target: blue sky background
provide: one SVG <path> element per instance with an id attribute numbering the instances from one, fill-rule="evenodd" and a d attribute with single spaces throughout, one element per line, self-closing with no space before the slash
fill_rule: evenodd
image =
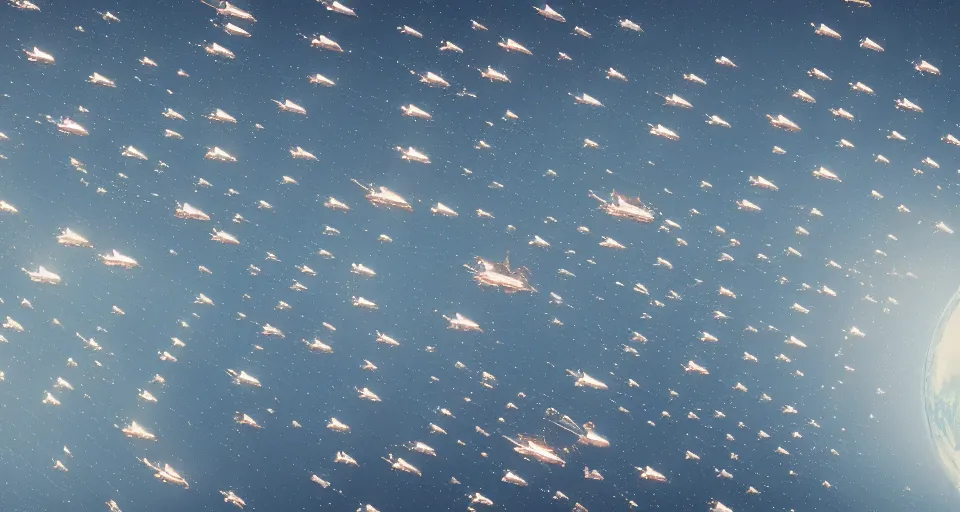
<path id="1" fill-rule="evenodd" d="M 938 140 L 956 126 L 957 7 L 942 2 L 878 3 L 860 10 L 839 2 L 705 3 L 555 2 L 568 23 L 545 21 L 527 3 L 349 2 L 359 19 L 333 15 L 316 2 L 282 0 L 271 4 L 239 2 L 257 17 L 251 40 L 230 37 L 214 26 L 215 12 L 198 1 L 167 5 L 39 2 L 40 14 L 4 8 L 0 21 L 0 130 L 11 139 L 0 143 L 0 197 L 19 207 L 21 215 L 0 217 L 0 316 L 11 315 L 28 329 L 0 347 L 0 442 L 2 510 L 99 510 L 109 498 L 129 510 L 225 510 L 218 489 L 235 489 L 252 510 L 354 510 L 362 501 L 386 511 L 461 509 L 479 491 L 507 510 L 568 510 L 576 500 L 591 510 L 624 510 L 630 498 L 647 510 L 707 510 L 711 498 L 739 510 L 951 510 L 957 502 L 929 442 L 920 399 L 924 356 L 941 309 L 957 288 L 954 238 L 933 232 L 937 220 L 957 227 L 956 149 Z M 562 470 L 520 459 L 499 435 L 540 434 L 559 447 L 576 441 L 541 418 L 548 406 L 597 425 L 612 449 L 578 448 Z M 513 264 L 529 266 L 539 294 L 510 296 L 477 288 L 461 265 L 475 257 L 500 258 L 509 250 Z M 641 198 L 659 212 L 657 224 L 639 225 L 606 217 L 586 193 L 615 190 Z M 389 187 L 412 201 L 414 214 L 372 208 L 350 178 Z M 192 484 L 187 491 L 157 482 L 137 457 L 173 464 Z M 115 248 L 140 260 L 143 269 L 127 272 L 106 269 L 94 256 Z M 487 330 L 478 335 L 447 331 L 441 315 L 460 311 Z M 65 279 L 57 288 L 30 283 L 19 268 L 44 265 Z M 575 388 L 565 369 L 583 370 L 611 384 L 609 393 Z M 43 117 L 71 116 L 91 132 L 83 138 L 60 135 Z M 89 237 L 96 251 L 58 247 L 55 236 L 65 226 Z M 58 375 L 76 385 L 56 409 L 39 403 Z M 158 434 L 157 444 L 127 439 L 114 427 L 134 420 Z M 421 478 L 395 473 L 378 457 L 401 453 L 425 473 Z M 176 201 L 192 203 L 214 217 L 209 224 L 174 219 Z M 263 382 L 262 389 L 237 388 L 223 372 L 228 368 L 245 369 Z M 344 55 L 313 49 L 301 35 L 325 34 L 343 45 Z M 775 131 L 763 116 L 781 112 L 804 128 L 799 134 Z M 400 160 L 395 145 L 418 147 L 432 158 L 429 167 Z M 56 55 L 54 67 L 27 63 L 22 50 L 36 45 Z M 310 354 L 298 340 L 317 335 L 335 347 L 333 356 Z M 652 465 L 671 479 L 667 485 L 639 481 L 634 466 Z M 415 75 L 434 70 L 453 84 L 448 91 L 426 88 Z M 424 440 L 440 453 L 436 460 L 406 452 L 401 443 Z M 235 165 L 205 161 L 202 155 L 215 144 L 239 158 Z M 399 106 L 412 102 L 435 115 L 429 123 L 402 117 Z M 637 359 L 621 350 L 634 330 L 650 338 Z M 216 41 L 238 54 L 234 61 L 215 60 L 201 48 Z M 495 43 L 510 36 L 533 51 L 534 57 L 506 53 Z M 661 123 L 680 134 L 678 143 L 650 136 L 645 123 Z M 241 238 L 237 248 L 208 241 L 213 225 Z M 279 112 L 271 100 L 289 99 L 308 109 L 307 118 Z M 750 188 L 746 178 L 759 173 L 781 186 L 779 193 Z M 257 432 L 232 424 L 234 411 L 247 412 L 265 427 Z M 842 42 L 815 36 L 808 22 L 825 23 L 843 34 Z M 434 218 L 428 208 L 438 200 L 460 211 L 459 219 Z M 942 69 L 941 77 L 920 76 L 910 64 L 921 57 Z M 710 376 L 685 376 L 679 365 L 692 358 L 710 368 Z M 694 109 L 667 109 L 656 93 L 682 95 Z M 234 127 L 201 118 L 218 107 L 240 119 Z M 489 83 L 478 75 L 488 65 L 509 75 L 511 84 Z M 498 481 L 510 468 L 532 483 L 521 490 Z M 358 401 L 353 388 L 368 386 L 384 399 L 379 405 Z M 822 164 L 841 176 L 842 184 L 817 180 L 809 174 Z M 263 322 L 287 331 L 285 341 L 256 336 Z M 346 437 L 323 428 L 332 415 L 354 427 Z M 355 294 L 378 302 L 380 311 L 359 311 L 349 304 Z M 603 110 L 575 104 L 569 94 L 590 94 L 604 103 Z M 119 151 L 131 143 L 149 156 L 149 163 L 123 158 Z M 359 470 L 332 464 L 338 449 L 361 461 Z M 116 90 L 83 82 L 94 71 L 116 80 Z M 393 335 L 403 346 L 389 349 L 374 343 L 376 329 Z M 73 332 L 97 338 L 104 352 L 87 353 Z M 903 113 L 893 106 L 903 96 L 921 105 L 924 114 Z M 291 161 L 291 145 L 316 153 L 320 162 Z M 351 261 L 377 270 L 374 281 L 348 273 Z M 318 72 L 338 82 L 332 89 L 310 85 L 305 77 Z M 354 207 L 346 215 L 321 206 L 330 195 Z M 740 213 L 733 202 L 746 197 L 764 208 L 757 214 Z M 838 290 L 835 300 L 799 288 L 802 282 Z M 876 97 L 855 95 L 846 84 L 860 80 L 876 90 Z M 597 247 L 603 235 L 629 246 L 621 253 Z M 864 36 L 887 47 L 881 55 L 857 47 Z M 844 107 L 857 117 L 855 123 L 832 118 L 830 107 Z M 581 479 L 584 464 L 605 474 L 603 483 Z M 499 377 L 495 391 L 480 387 L 480 370 Z M 442 39 L 464 47 L 464 55 L 440 54 Z M 789 97 L 799 87 L 818 98 L 812 106 Z M 619 29 L 622 17 L 641 23 L 644 35 Z M 631 78 L 628 84 L 604 78 L 611 65 Z M 843 341 L 851 324 L 869 334 L 864 340 Z M 666 217 L 684 226 L 671 234 L 656 229 Z M 898 299 L 889 312 L 861 298 Z M 782 344 L 791 333 L 810 345 L 805 351 Z M 806 77 L 814 65 L 834 78 L 830 83 Z M 710 113 L 730 121 L 730 130 L 706 125 Z M 422 41 L 397 33 L 404 23 L 424 33 Z M 560 293 L 573 308 L 549 306 L 550 291 Z M 158 405 L 137 401 L 140 387 L 155 392 Z M 546 251 L 526 244 L 536 234 L 554 244 Z M 218 302 L 213 309 L 192 304 L 199 292 Z M 913 176 L 927 155 L 942 166 Z M 308 481 L 313 472 L 334 483 L 326 491 Z M 107 25 L 95 10 L 115 12 L 123 22 Z M 721 54 L 740 65 L 733 71 L 712 63 Z M 187 115 L 186 123 L 163 118 L 166 107 Z M 721 338 L 715 346 L 698 341 L 703 329 Z M 69 156 L 86 163 L 85 177 L 69 167 Z M 450 436 L 429 436 L 430 421 L 445 427 Z M 167 388 L 146 385 L 156 372 L 167 378 Z M 177 354 L 177 364 L 159 362 L 157 350 Z M 358 370 L 363 358 L 381 367 L 375 374 Z M 733 318 L 722 325 L 709 316 L 718 308 Z M 707 87 L 685 82 L 682 73 L 701 75 Z M 570 34 L 576 24 L 594 33 L 590 40 Z M 719 285 L 738 292 L 737 300 L 720 299 Z M 299 295 L 287 288 L 295 278 L 310 288 Z M 183 141 L 162 138 L 164 127 L 183 133 Z M 572 497 L 570 504 L 549 500 L 557 489 Z M 886 139 L 890 129 L 908 136 L 906 144 Z M 651 290 L 649 299 L 630 290 L 637 281 Z M 63 459 L 70 473 L 52 472 L 53 459 Z M 321 235 L 325 224 L 341 230 L 339 239 Z M 744 350 L 760 357 L 759 366 L 741 361 Z M 809 316 L 789 311 L 795 301 L 811 309 Z M 486 24 L 490 32 L 470 31 L 471 18 Z M 147 69 L 136 62 L 146 54 L 160 65 Z M 673 262 L 673 271 L 653 266 L 659 256 Z M 522 118 L 510 124 L 500 119 L 508 108 Z M 280 299 L 295 306 L 289 313 L 272 309 Z M 475 218 L 477 207 L 495 214 L 493 221 Z M 186 341 L 187 349 L 170 349 L 172 335 Z M 601 150 L 582 149 L 584 137 L 599 142 Z M 297 264 L 311 265 L 318 277 L 301 275 Z M 855 143 L 854 151 L 836 148 L 840 137 Z M 731 481 L 716 478 L 714 467 L 735 474 Z M 789 403 L 800 409 L 795 417 L 778 412 Z M 259 199 L 275 205 L 273 213 L 257 210 Z M 697 464 L 683 459 L 686 449 L 703 457 Z M 746 395 L 730 391 L 737 381 L 751 388 Z M 315 254 L 323 247 L 337 256 L 328 262 Z M 493 147 L 484 153 L 472 148 L 481 138 Z M 891 159 L 889 167 L 872 162 L 878 152 Z M 788 245 L 804 253 L 800 259 L 783 255 Z M 795 360 L 788 366 L 772 359 L 781 352 Z M 435 413 L 440 406 L 455 412 L 455 421 Z M 295 177 L 299 186 L 279 185 L 282 175 Z M 251 222 L 231 224 L 235 212 Z M 720 251 L 737 261 L 719 264 Z M 199 176 L 215 187 L 197 189 Z M 466 87 L 477 99 L 454 94 Z M 562 280 L 559 267 L 578 276 Z M 263 261 L 268 250 L 282 262 Z"/>

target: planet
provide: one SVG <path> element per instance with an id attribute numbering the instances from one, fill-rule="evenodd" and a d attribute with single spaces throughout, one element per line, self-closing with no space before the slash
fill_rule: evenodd
<path id="1" fill-rule="evenodd" d="M 927 421 L 935 451 L 938 455 L 948 478 L 960 490 L 960 449 L 957 444 L 957 436 L 960 432 L 960 289 L 954 295 L 943 312 L 932 340 L 927 357 L 927 364 L 924 374 L 923 398 Z"/>

